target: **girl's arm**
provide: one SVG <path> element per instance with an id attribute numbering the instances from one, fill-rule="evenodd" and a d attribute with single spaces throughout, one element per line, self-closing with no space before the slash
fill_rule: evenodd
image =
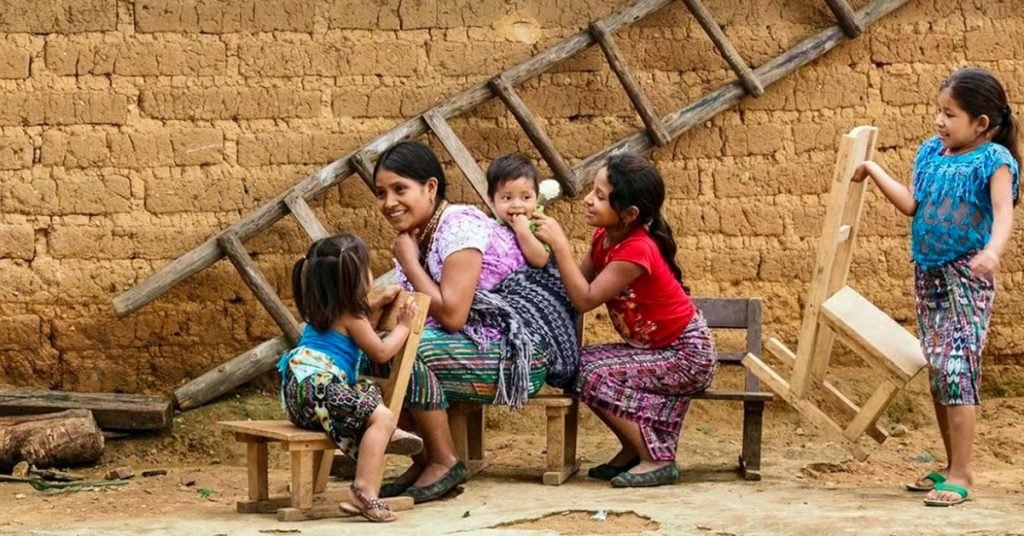
<path id="1" fill-rule="evenodd" d="M 542 215 L 538 217 L 537 237 L 550 245 L 554 253 L 562 280 L 571 301 L 578 312 L 585 313 L 602 305 L 618 294 L 644 273 L 644 268 L 634 263 L 622 261 L 614 261 L 610 263 L 590 281 L 582 268 L 574 262 L 571 247 L 560 226 L 555 220 Z M 589 267 L 589 271 L 593 273 L 592 263 L 581 263 L 583 268 Z"/>
<path id="2" fill-rule="evenodd" d="M 411 322 L 416 313 L 416 306 L 414 298 L 410 296 L 399 312 L 398 322 L 391 332 L 382 339 L 377 334 L 367 317 L 348 315 L 342 315 L 341 323 L 347 333 L 361 350 L 375 363 L 385 363 L 394 357 L 407 339 L 411 330 Z"/>
<path id="3" fill-rule="evenodd" d="M 969 262 L 969 266 L 975 273 L 984 274 L 995 274 L 1013 227 L 1013 196 L 1012 187 L 1013 177 L 1007 165 L 1001 165 L 990 179 L 990 192 L 993 209 L 993 222 L 990 240 L 984 249 L 974 256 Z"/>
<path id="4" fill-rule="evenodd" d="M 436 283 L 419 262 L 419 251 L 415 239 L 403 232 L 396 239 L 393 250 L 396 257 L 413 289 L 428 295 L 431 301 L 429 314 L 437 320 L 446 331 L 455 332 L 461 329 L 467 320 L 470 308 L 482 271 L 482 254 L 479 250 L 468 248 L 457 251 L 449 255 L 442 264 L 441 284 Z"/>
<path id="5" fill-rule="evenodd" d="M 862 181 L 867 177 L 871 177 L 886 198 L 901 212 L 907 216 L 913 216 L 917 208 L 917 202 L 914 198 L 912 190 L 900 183 L 883 169 L 880 165 L 873 161 L 865 161 L 857 166 L 852 180 L 856 182 Z"/>
<path id="6" fill-rule="evenodd" d="M 530 266 L 536 268 L 540 268 L 546 265 L 550 258 L 550 254 L 547 250 L 544 245 L 533 233 L 530 228 L 530 219 L 523 215 L 517 215 L 512 217 L 512 227 L 515 232 L 517 240 L 525 258 Z"/>

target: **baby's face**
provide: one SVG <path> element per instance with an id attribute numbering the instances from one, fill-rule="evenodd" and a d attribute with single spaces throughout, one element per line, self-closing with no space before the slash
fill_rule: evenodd
<path id="1" fill-rule="evenodd" d="M 511 222 L 512 216 L 521 214 L 531 218 L 536 209 L 538 200 L 536 186 L 532 180 L 527 177 L 520 177 L 515 179 L 506 181 L 500 184 L 492 199 L 496 213 L 504 222 Z"/>

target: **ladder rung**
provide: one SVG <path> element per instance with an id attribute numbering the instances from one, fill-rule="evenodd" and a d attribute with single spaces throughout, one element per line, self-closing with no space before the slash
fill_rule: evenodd
<path id="1" fill-rule="evenodd" d="M 314 241 L 319 240 L 328 236 L 328 232 L 317 218 L 303 197 L 294 192 L 283 199 L 289 210 L 309 237 Z"/>
<path id="2" fill-rule="evenodd" d="M 350 161 L 351 166 L 354 170 L 362 179 L 366 185 L 370 188 L 371 192 L 375 191 L 375 187 L 372 175 L 372 168 L 369 164 L 369 162 L 362 152 L 356 152 L 351 156 Z"/>
<path id="3" fill-rule="evenodd" d="M 293 344 L 297 343 L 300 335 L 299 326 L 286 307 L 249 255 L 236 235 L 232 233 L 225 233 L 218 238 L 217 242 L 248 286 L 286 336 Z"/>
<path id="4" fill-rule="evenodd" d="M 435 134 L 455 161 L 456 164 L 466 177 L 483 202 L 494 212 L 488 193 L 488 188 L 486 178 L 482 170 L 467 148 L 457 136 L 443 116 L 434 109 L 424 113 L 423 117 L 431 131 Z"/>
<path id="5" fill-rule="evenodd" d="M 664 125 L 656 113 L 652 104 L 643 92 L 628 67 L 616 43 L 604 24 L 599 20 L 590 25 L 590 32 L 603 51 L 611 67 L 623 86 L 630 100 L 639 114 L 653 141 L 660 146 L 668 144 L 671 139 Z"/>
<path id="6" fill-rule="evenodd" d="M 857 37 L 863 32 L 863 28 L 857 20 L 854 12 L 846 0 L 825 0 L 831 10 L 835 15 L 841 28 L 846 36 L 852 39 Z"/>
<path id="7" fill-rule="evenodd" d="M 726 61 L 738 76 L 741 84 L 747 93 L 758 97 L 764 93 L 764 88 L 762 83 L 757 77 L 725 35 L 721 28 L 714 19 L 711 13 L 703 4 L 701 0 L 684 0 L 687 6 Z"/>
<path id="8" fill-rule="evenodd" d="M 569 197 L 575 196 L 580 190 L 578 180 L 568 165 L 555 148 L 549 136 L 536 120 L 531 112 L 513 88 L 503 76 L 500 75 L 490 80 L 490 85 L 505 104 L 547 163 Z"/>

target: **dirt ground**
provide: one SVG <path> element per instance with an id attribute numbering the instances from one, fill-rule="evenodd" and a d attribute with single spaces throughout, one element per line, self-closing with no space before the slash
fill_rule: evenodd
<path id="1" fill-rule="evenodd" d="M 740 445 L 741 410 L 739 404 L 701 401 L 691 409 L 680 445 L 678 463 L 683 476 L 676 486 L 625 492 L 585 479 L 585 468 L 606 459 L 616 451 L 614 439 L 589 412 L 582 415 L 579 449 L 584 471 L 559 488 L 539 485 L 544 445 L 544 415 L 532 409 L 515 415 L 503 410 L 489 410 L 487 447 L 492 456 L 491 467 L 468 483 L 462 495 L 403 514 L 398 523 L 381 527 L 336 520 L 280 524 L 271 516 L 234 514 L 234 503 L 247 494 L 243 449 L 213 424 L 218 420 L 278 418 L 281 412 L 274 393 L 253 391 L 232 395 L 206 407 L 177 416 L 173 433 L 109 441 L 100 465 L 76 470 L 96 479 L 116 466 L 131 465 L 137 473 L 150 468 L 168 469 L 167 476 L 138 477 L 123 487 L 49 495 L 17 483 L 0 484 L 0 534 L 318 534 L 355 533 L 422 534 L 425 522 L 432 533 L 537 534 L 922 534 L 1024 534 L 1024 397 L 987 398 L 980 413 L 976 446 L 976 501 L 951 509 L 925 509 L 917 495 L 901 491 L 901 485 L 945 462 L 922 384 L 900 395 L 888 412 L 885 427 L 900 430 L 884 445 L 865 444 L 873 454 L 866 462 L 854 462 L 833 438 L 813 428 L 780 401 L 771 404 L 765 416 L 763 481 L 751 483 L 738 480 L 733 472 Z M 284 492 L 289 473 L 285 457 L 272 447 L 271 493 Z M 404 459 L 389 458 L 389 474 L 399 472 Z"/>

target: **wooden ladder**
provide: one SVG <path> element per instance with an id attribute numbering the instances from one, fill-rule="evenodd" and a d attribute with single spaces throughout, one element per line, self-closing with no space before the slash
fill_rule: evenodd
<path id="1" fill-rule="evenodd" d="M 747 354 L 742 363 L 771 389 L 811 421 L 826 429 L 835 431 L 858 460 L 866 459 L 868 453 L 855 442 L 864 432 L 881 444 L 889 436 L 876 423 L 898 391 L 927 365 L 917 339 L 888 315 L 846 284 L 861 220 L 867 181 L 855 183 L 851 179 L 858 164 L 873 157 L 878 128 L 858 127 L 842 137 L 815 265 L 803 315 L 796 354 L 777 339 L 770 337 L 764 349 L 793 369 L 788 381 L 756 356 Z M 861 408 L 824 378 L 834 343 L 837 339 L 881 373 L 884 379 Z M 845 426 L 838 423 L 811 400 L 811 394 L 819 392 L 851 419 Z"/>
<path id="2" fill-rule="evenodd" d="M 614 33 L 671 4 L 673 0 L 637 0 L 618 12 L 592 23 L 589 28 L 502 72 L 485 83 L 477 84 L 370 141 L 364 146 L 320 169 L 210 239 L 151 275 L 113 300 L 115 310 L 119 316 L 130 314 L 159 297 L 180 282 L 227 256 L 284 335 L 258 345 L 177 390 L 174 396 L 181 410 L 196 407 L 271 369 L 274 358 L 296 342 L 299 325 L 245 251 L 243 242 L 291 213 L 313 241 L 329 234 L 307 203 L 349 176 L 357 175 L 372 189 L 372 160 L 396 142 L 431 132 L 436 135 L 483 202 L 488 203 L 485 177 L 475 159 L 450 126 L 447 120 L 465 113 L 497 96 L 507 107 L 554 174 L 567 195 L 575 196 L 610 154 L 626 150 L 643 152 L 657 145 L 665 145 L 683 133 L 740 102 L 745 95 L 760 96 L 768 86 L 820 56 L 848 37 L 856 37 L 862 29 L 903 5 L 908 0 L 875 0 L 855 13 L 845 0 L 827 0 L 839 23 L 803 41 L 782 54 L 753 70 L 744 60 L 700 0 L 683 0 L 737 77 L 736 81 L 722 86 L 671 114 L 660 116 L 638 84 L 619 49 Z M 599 46 L 646 127 L 571 167 L 543 127 L 520 97 L 515 88 L 595 44 Z"/>

